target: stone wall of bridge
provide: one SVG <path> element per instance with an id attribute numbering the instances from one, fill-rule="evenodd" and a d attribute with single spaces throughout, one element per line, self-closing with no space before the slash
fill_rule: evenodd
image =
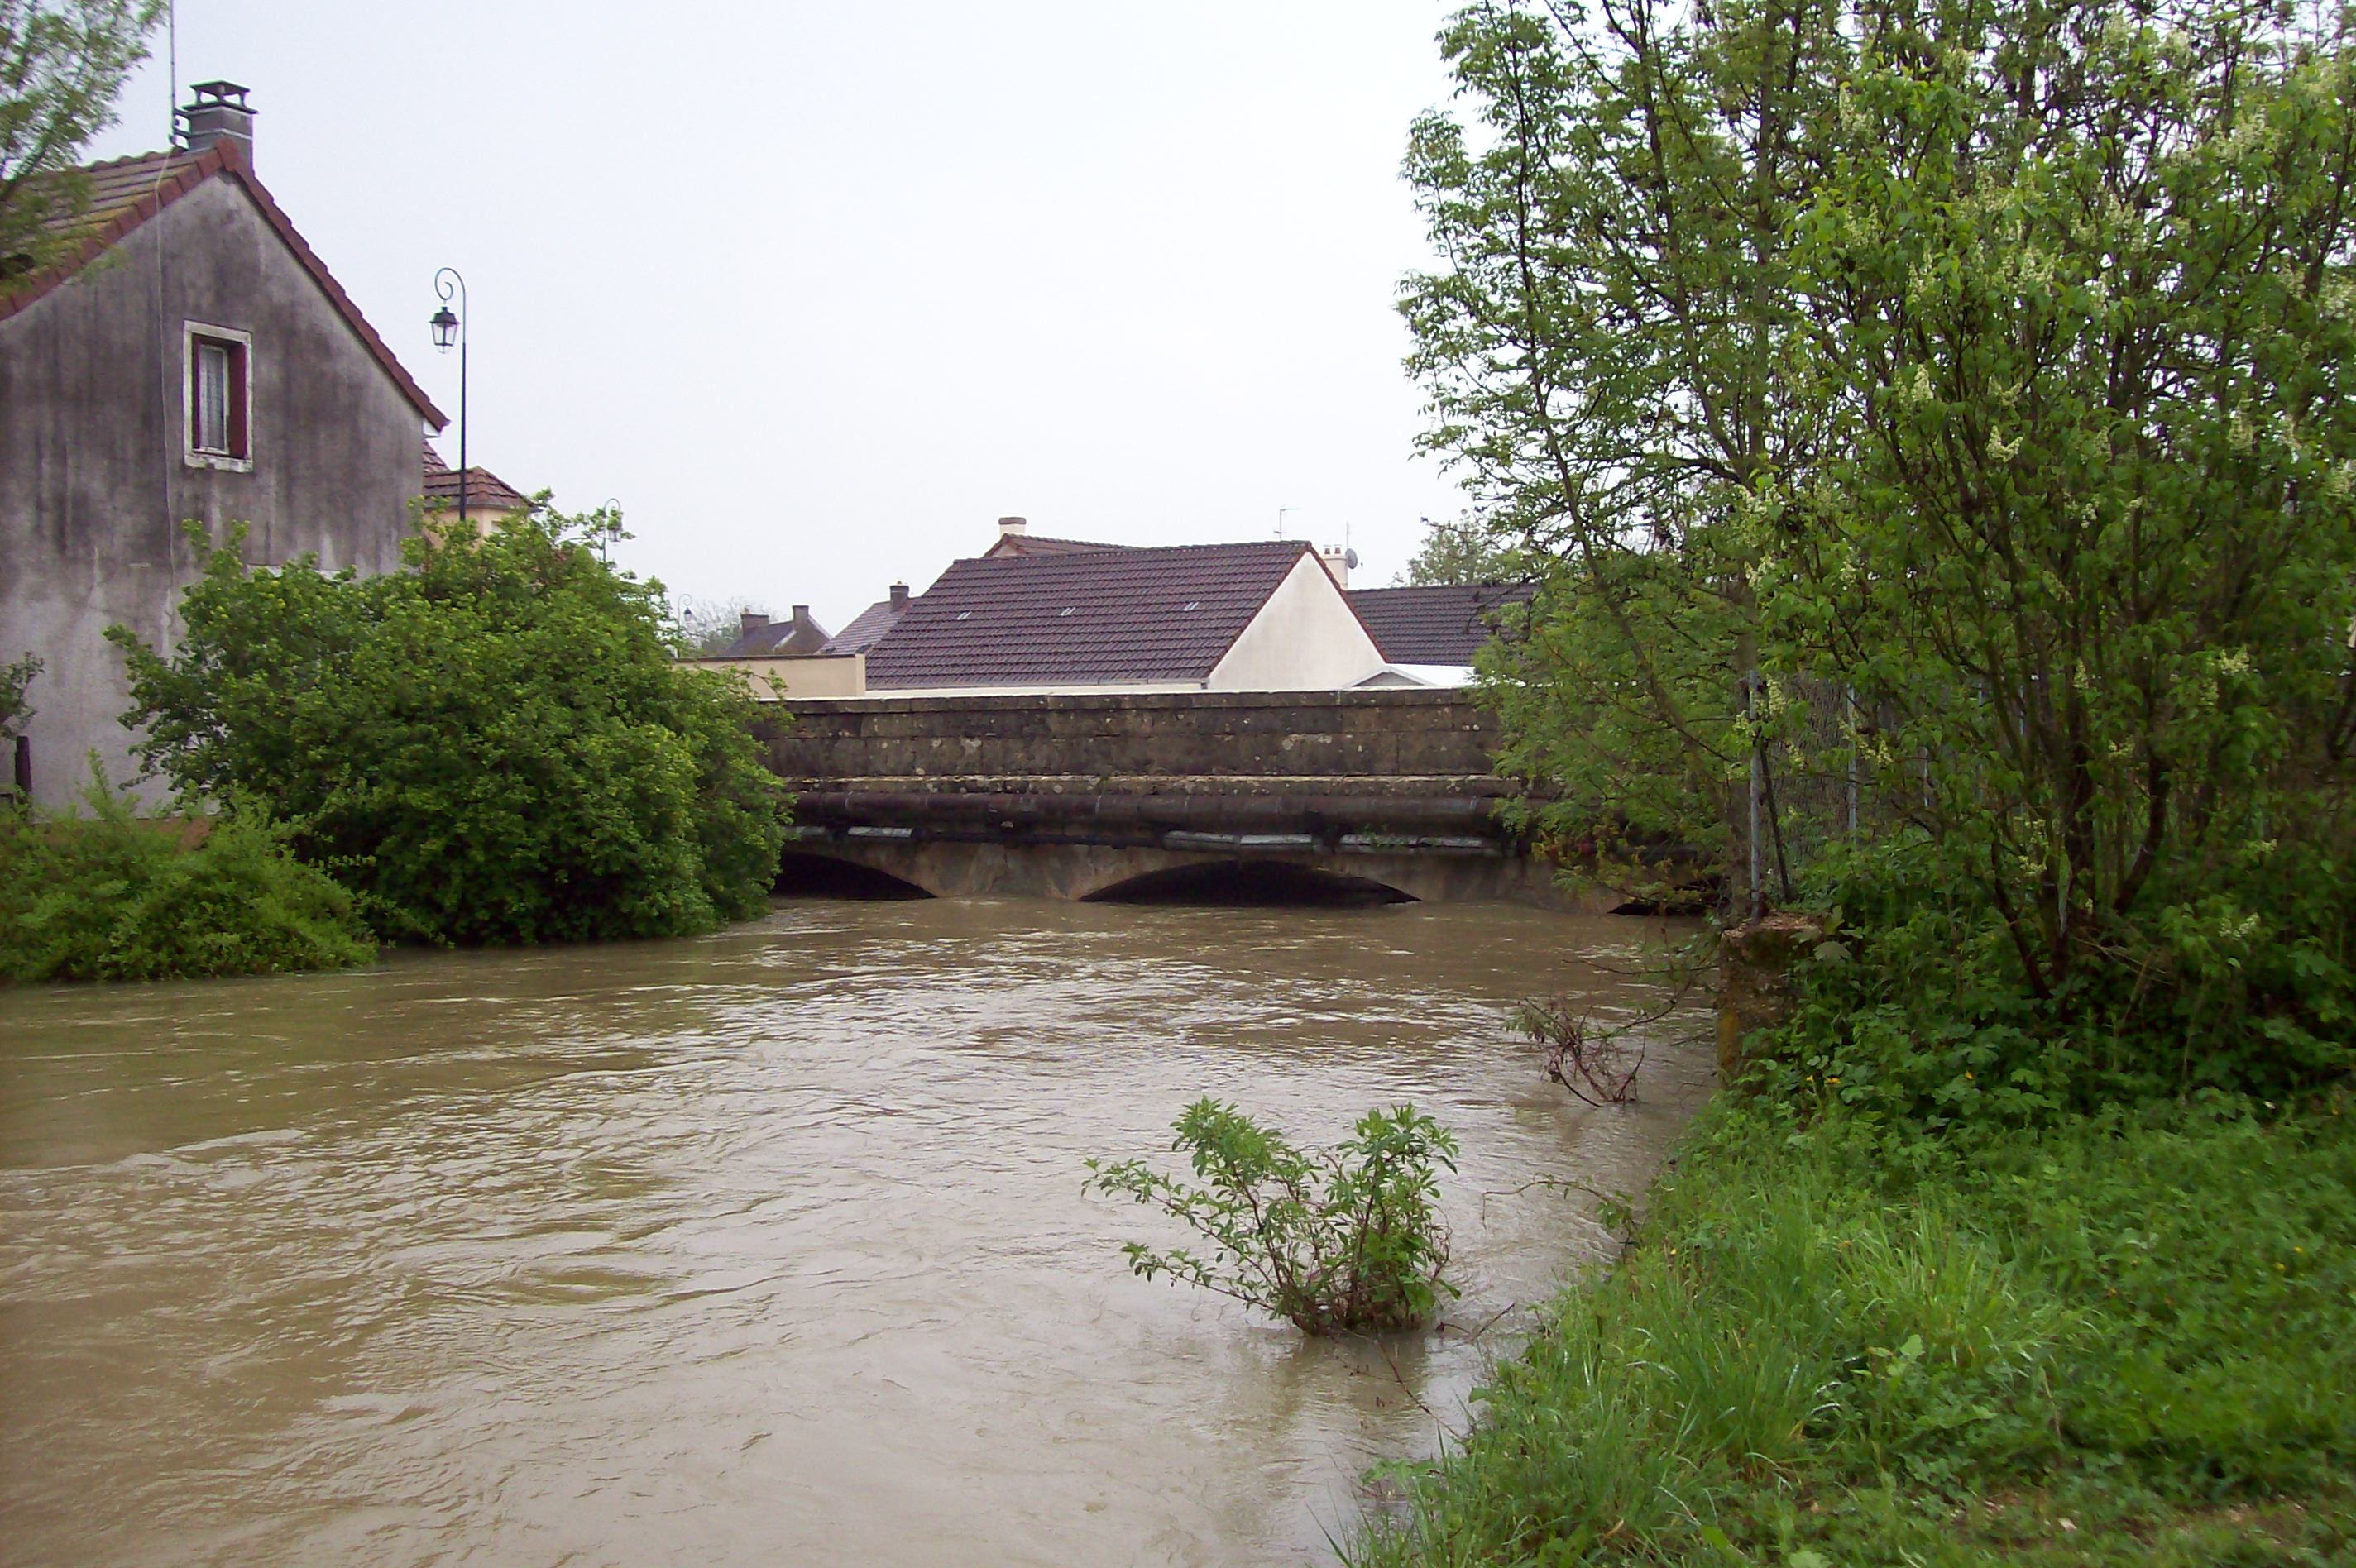
<path id="1" fill-rule="evenodd" d="M 793 722 L 766 735 L 770 768 L 797 789 L 898 788 L 987 793 L 1259 793 L 1267 791 L 1498 797 L 1508 791 L 1491 773 L 1494 722 L 1462 690 L 1399 688 L 1317 693 L 1185 693 L 877 698 L 796 704 Z"/>

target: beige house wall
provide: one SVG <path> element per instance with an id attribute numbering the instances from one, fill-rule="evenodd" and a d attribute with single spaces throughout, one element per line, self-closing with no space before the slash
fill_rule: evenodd
<path id="1" fill-rule="evenodd" d="M 693 667 L 737 671 L 746 677 L 758 700 L 853 699 L 866 694 L 865 654 L 842 656 L 760 656 L 733 658 L 699 658 L 680 661 Z"/>

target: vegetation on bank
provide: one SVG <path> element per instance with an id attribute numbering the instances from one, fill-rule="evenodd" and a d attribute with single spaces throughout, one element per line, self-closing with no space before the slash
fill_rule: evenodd
<path id="1" fill-rule="evenodd" d="M 1427 438 L 1474 493 L 1472 541 L 1528 562 L 1539 589 L 1515 632 L 1485 653 L 1484 689 L 1547 840 L 1647 898 L 1722 871 L 1733 921 L 1783 905 L 1825 923 L 1797 965 L 1796 1008 L 1664 1186 L 1623 1267 L 1564 1296 L 1528 1354 L 1501 1369 L 1480 1426 L 1365 1555 L 1374 1563 L 2323 1562 L 2356 1556 L 2355 1144 L 2340 1115 L 2356 1051 L 2356 15 L 2308 0 L 1959 0 L 1929 7 L 1869 0 L 1623 0 L 1601 9 L 1471 3 L 1441 32 L 1460 94 L 1416 125 L 1408 161 L 1440 262 L 1403 297 L 1435 422 Z"/>
<path id="2" fill-rule="evenodd" d="M 210 824 L 139 821 L 112 793 L 95 787 L 89 795 L 92 816 L 36 821 L 19 808 L 0 807 L 0 982 L 120 980 L 241 975 L 337 968 L 368 962 L 377 948 L 348 892 L 324 872 L 298 861 L 285 848 L 283 832 L 246 814 Z"/>
<path id="3" fill-rule="evenodd" d="M 166 656 L 118 628 L 111 635 L 128 655 L 144 758 L 188 800 L 280 822 L 289 848 L 349 890 L 363 918 L 387 939 L 469 945 L 663 936 L 701 932 L 765 909 L 783 839 L 783 801 L 752 733 L 756 709 L 740 680 L 681 666 L 659 586 L 612 569 L 590 544 L 613 535 L 611 517 L 566 517 L 543 507 L 477 540 L 419 535 L 404 547 L 404 570 L 379 576 L 321 572 L 308 558 L 278 569 L 253 569 L 192 529 L 201 569 L 179 607 L 187 634 Z"/>
<path id="4" fill-rule="evenodd" d="M 1353 1557 L 1362 1564 L 1749 1563 L 1767 1564 L 2291 1563 L 2345 1561 L 2356 1543 L 2356 1132 L 2337 1097 L 2294 1112 L 2222 1097 L 2089 1116 L 1959 1146 L 1891 1129 L 1826 1098 L 1809 1110 L 1757 1099 L 1708 1112 L 1618 1269 L 1560 1296 L 1526 1352 L 1497 1369 L 1475 1429 Z"/>

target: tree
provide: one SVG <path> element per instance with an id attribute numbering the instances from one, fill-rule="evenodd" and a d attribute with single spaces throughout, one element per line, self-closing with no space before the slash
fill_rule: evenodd
<path id="1" fill-rule="evenodd" d="M 1642 880 L 1637 850 L 1668 837 L 1739 865 L 1735 791 L 1749 756 L 1746 680 L 1757 655 L 1740 499 L 1764 475 L 1804 472 L 1821 438 L 1821 400 L 1786 379 L 1803 318 L 1784 226 L 1817 178 L 1821 128 L 1837 112 L 1836 80 L 1849 50 L 1832 6 L 1809 0 L 1756 0 L 1722 6 L 1705 26 L 1651 0 L 1630 0 L 1585 15 L 1507 3 L 1476 4 L 1459 13 L 1440 37 L 1476 125 L 1434 112 L 1416 123 L 1407 165 L 1443 268 L 1408 280 L 1402 302 L 1434 420 L 1424 443 L 1462 474 L 1494 542 L 1546 567 L 1531 636 L 1492 650 L 1490 690 L 1508 714 L 1505 766 L 1547 783 L 1549 826 Z"/>
<path id="2" fill-rule="evenodd" d="M 1741 881 L 1747 806 L 1780 852 L 1782 782 L 1851 781 L 1868 853 L 1830 860 L 1814 896 L 1902 923 L 1934 902 L 1953 914 L 1914 982 L 1944 973 L 1968 1034 L 2018 995 L 2005 1027 L 2029 1042 L 2170 1039 L 2179 1080 L 2201 1052 L 2297 1073 L 2340 1059 L 2356 1017 L 2351 744 L 2355 744 L 2356 406 L 2347 395 L 2356 291 L 2348 191 L 2356 185 L 2356 49 L 2341 12 L 2245 0 L 1743 2 L 1676 14 L 1633 0 L 1594 12 L 1475 5 L 1443 37 L 1483 133 L 1433 117 L 1418 125 L 1408 163 L 1448 266 L 1411 283 L 1406 305 L 1437 419 L 1430 441 L 1468 470 L 1501 541 L 1548 558 L 1528 636 L 1489 656 L 1512 763 L 1559 789 L 1562 830 L 1666 836 L 1720 856 Z M 1881 993 L 1904 1013 L 1922 985 Z"/>
<path id="3" fill-rule="evenodd" d="M 74 168 L 91 139 L 116 121 L 114 102 L 128 74 L 146 56 L 146 39 L 163 8 L 162 0 L 0 0 L 0 291 L 15 277 L 45 270 L 69 246 L 70 223 L 87 203 L 86 183 Z"/>
<path id="4" fill-rule="evenodd" d="M 691 655 L 711 657 L 723 653 L 743 636 L 743 614 L 762 608 L 740 595 L 712 600 L 681 594 L 671 602 L 670 614 L 677 635 Z"/>
<path id="5" fill-rule="evenodd" d="M 1508 546 L 1500 545 L 1476 518 L 1436 521 L 1426 520 L 1425 539 L 1396 585 L 1484 584 L 1524 581 L 1530 573 L 1530 567 L 1522 555 Z"/>
<path id="6" fill-rule="evenodd" d="M 0 739 L 11 739 L 22 732 L 24 721 L 36 711 L 28 697 L 28 689 L 42 669 L 44 662 L 35 656 L 28 655 L 13 664 L 0 665 Z"/>
<path id="7" fill-rule="evenodd" d="M 750 733 L 756 710 L 737 681 L 678 666 L 659 587 L 608 568 L 588 545 L 602 519 L 564 517 L 541 508 L 477 541 L 412 539 L 404 571 L 382 576 L 323 575 L 308 559 L 279 570 L 248 570 L 230 548 L 210 549 L 193 528 L 203 563 L 181 606 L 187 635 L 167 658 L 119 627 L 109 634 L 130 656 L 135 721 L 148 729 L 141 755 L 188 797 L 262 811 L 290 825 L 294 849 L 351 886 L 373 925 L 392 938 L 487 944 L 698 932 L 763 909 L 782 840 L 781 804 Z"/>

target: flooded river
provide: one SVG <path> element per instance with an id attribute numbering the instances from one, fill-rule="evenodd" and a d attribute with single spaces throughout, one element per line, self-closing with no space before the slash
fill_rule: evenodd
<path id="1" fill-rule="evenodd" d="M 1655 1051 L 1638 1108 L 1587 1111 L 1549 1084 L 1505 1020 L 1517 997 L 1565 988 L 1623 1008 L 1642 925 L 1489 906 L 1226 910 L 995 901 L 810 902 L 703 941 L 512 954 L 403 955 L 356 975 L 0 993 L 0 1550 L 8 1564 L 1197 1564 L 1321 1561 L 1367 1505 L 1358 1479 L 1376 1460 L 1429 1452 L 1526 1305 L 1606 1243 L 1586 1201 L 1526 1184 L 1546 1176 L 1638 1189 L 1708 1082 L 1706 1047 Z M 1085 1156 L 1162 1155 L 1178 1109 L 1208 1092 L 1325 1143 L 1368 1106 L 1411 1098 L 1460 1132 L 1463 1170 L 1445 1187 L 1463 1296 L 1435 1337 L 1314 1343 L 1233 1303 L 1127 1275 L 1119 1242 L 1177 1239 L 1152 1213 L 1081 1194 Z"/>

